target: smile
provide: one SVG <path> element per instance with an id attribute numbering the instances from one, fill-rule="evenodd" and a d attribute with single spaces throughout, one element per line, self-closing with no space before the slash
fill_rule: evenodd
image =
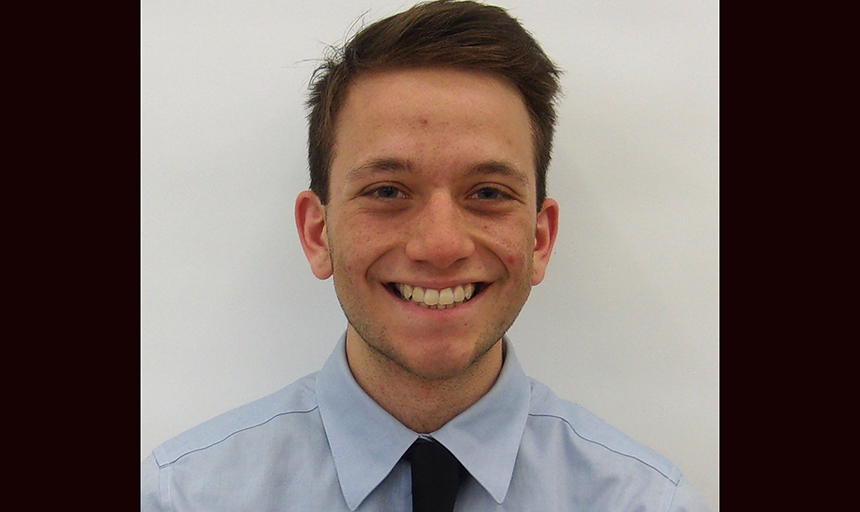
<path id="1" fill-rule="evenodd" d="M 412 302 L 420 306 L 432 309 L 447 309 L 456 307 L 470 300 L 476 292 L 481 283 L 469 283 L 451 288 L 445 288 L 439 290 L 399 283 L 392 283 L 391 286 L 394 290 L 403 300 Z"/>

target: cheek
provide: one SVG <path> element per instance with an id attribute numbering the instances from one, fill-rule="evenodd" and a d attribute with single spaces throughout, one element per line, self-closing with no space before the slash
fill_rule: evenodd
<path id="1" fill-rule="evenodd" d="M 339 260 L 343 268 L 350 272 L 363 272 L 371 265 L 395 246 L 400 238 L 396 230 L 386 224 L 359 214 L 354 214 L 346 217 L 336 227 L 336 236 L 332 242 Z"/>
<path id="2" fill-rule="evenodd" d="M 513 240 L 508 240 L 506 243 L 498 244 L 495 251 L 497 256 L 500 260 L 510 271 L 515 272 L 526 264 L 526 259 L 531 256 L 526 250 L 526 246 Z"/>
<path id="3" fill-rule="evenodd" d="M 525 223 L 513 223 L 499 226 L 484 226 L 483 234 L 487 237 L 483 239 L 502 264 L 506 266 L 511 272 L 519 272 L 532 262 L 534 239 L 522 235 L 531 232 L 531 228 Z M 511 235 L 518 233 L 520 237 Z"/>

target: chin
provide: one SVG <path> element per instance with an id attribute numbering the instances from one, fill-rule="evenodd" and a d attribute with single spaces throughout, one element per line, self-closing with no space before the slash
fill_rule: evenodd
<path id="1" fill-rule="evenodd" d="M 478 342 L 470 345 L 469 350 L 455 344 L 443 347 L 438 344 L 415 353 L 407 354 L 393 354 L 390 358 L 399 366 L 412 375 L 428 380 L 446 380 L 460 377 L 478 368 L 488 355 L 493 347 L 497 345 L 499 339 L 493 342 Z"/>

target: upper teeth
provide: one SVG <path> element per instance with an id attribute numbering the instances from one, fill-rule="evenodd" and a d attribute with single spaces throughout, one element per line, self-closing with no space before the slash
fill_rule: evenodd
<path id="1" fill-rule="evenodd" d="M 474 292 L 474 284 L 459 285 L 452 288 L 447 288 L 439 290 L 419 287 L 406 284 L 396 283 L 395 286 L 405 300 L 409 300 L 423 306 L 441 309 L 455 306 L 471 298 Z"/>

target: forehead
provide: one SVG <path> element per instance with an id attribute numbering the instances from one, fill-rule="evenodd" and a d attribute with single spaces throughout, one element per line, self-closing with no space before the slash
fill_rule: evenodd
<path id="1" fill-rule="evenodd" d="M 420 158 L 440 164 L 472 168 L 479 163 L 504 161 L 534 176 L 534 148 L 531 122 L 520 92 L 504 78 L 488 73 L 446 68 L 419 68 L 378 71 L 358 76 L 350 86 L 335 124 L 335 147 L 333 162 L 355 167 L 371 160 Z"/>
<path id="2" fill-rule="evenodd" d="M 472 109 L 486 107 L 494 101 L 504 102 L 506 109 L 513 109 L 529 117 L 521 94 L 515 86 L 502 76 L 493 73 L 448 67 L 418 67 L 386 69 L 365 72 L 356 76 L 347 87 L 341 107 L 334 121 L 336 127 L 342 123 L 344 117 L 356 116 L 357 112 L 367 107 L 378 108 L 378 100 L 383 96 L 385 104 L 399 108 L 411 107 L 435 110 L 442 106 L 457 103 Z"/>

